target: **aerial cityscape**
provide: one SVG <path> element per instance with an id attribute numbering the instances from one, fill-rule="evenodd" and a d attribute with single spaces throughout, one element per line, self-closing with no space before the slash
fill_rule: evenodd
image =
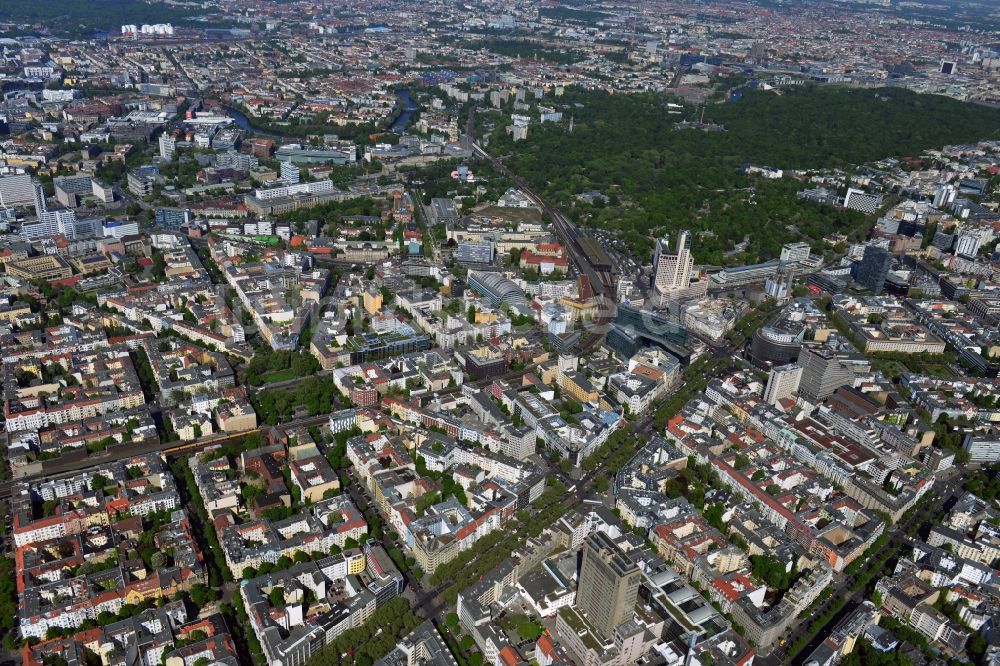
<path id="1" fill-rule="evenodd" d="M 1000 666 L 1000 8 L 996 0 L 544 0 L 538 3 L 275 0 L 0 0 L 0 666 L 960 666 Z"/>

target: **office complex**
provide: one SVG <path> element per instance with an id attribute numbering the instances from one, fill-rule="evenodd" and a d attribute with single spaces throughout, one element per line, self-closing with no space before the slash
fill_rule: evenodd
<path id="1" fill-rule="evenodd" d="M 497 273 L 471 271 L 468 275 L 468 286 L 481 295 L 494 306 L 505 304 L 512 307 L 527 307 L 527 300 L 523 292 L 514 282 Z"/>
<path id="2" fill-rule="evenodd" d="M 129 191 L 133 194 L 141 197 L 148 196 L 151 194 L 159 176 L 159 169 L 154 165 L 145 165 L 129 171 L 127 175 L 127 183 Z"/>
<path id="3" fill-rule="evenodd" d="M 69 208 L 75 208 L 81 206 L 85 198 L 90 198 L 102 203 L 111 203 L 114 199 L 113 188 L 89 176 L 75 176 L 71 177 L 57 177 L 53 179 L 54 191 L 56 199 L 60 204 Z"/>
<path id="4" fill-rule="evenodd" d="M 1000 433 L 994 431 L 990 434 L 986 435 L 980 435 L 966 434 L 963 440 L 963 450 L 967 452 L 972 463 L 984 463 L 991 464 L 1000 461 Z"/>
<path id="5" fill-rule="evenodd" d="M 35 183 L 28 175 L 21 174 L 14 176 L 0 176 L 0 206 L 8 207 L 38 205 Z"/>
<path id="6" fill-rule="evenodd" d="M 181 208 L 158 208 L 155 212 L 155 219 L 156 225 L 166 229 L 175 230 L 179 230 L 181 226 L 191 221 L 191 211 Z"/>
<path id="7" fill-rule="evenodd" d="M 677 321 L 661 313 L 641 309 L 626 305 L 620 305 L 617 310 L 615 322 L 607 335 L 607 345 L 621 355 L 628 357 L 633 355 L 644 346 L 655 346 L 663 349 L 686 365 L 690 361 L 691 351 L 688 345 L 692 337 L 687 329 Z"/>
<path id="8" fill-rule="evenodd" d="M 765 369 L 775 366 L 781 366 L 793 363 L 798 359 L 805 333 L 805 327 L 799 322 L 784 317 L 779 319 L 755 331 L 751 338 L 748 357 L 755 366 Z"/>
<path id="9" fill-rule="evenodd" d="M 851 385 L 857 377 L 867 374 L 871 368 L 869 360 L 863 355 L 856 352 L 832 348 L 822 345 L 811 344 L 803 347 L 798 363 L 801 367 L 801 379 L 799 385 L 799 394 L 802 399 L 814 404 L 821 402 L 831 395 L 838 387 Z"/>
<path id="10" fill-rule="evenodd" d="M 868 215 L 876 213 L 881 205 L 882 201 L 882 195 L 869 194 L 861 190 L 850 188 L 846 194 L 843 205 L 846 208 L 858 211 Z"/>
<path id="11" fill-rule="evenodd" d="M 494 246 L 492 241 L 488 239 L 484 239 L 481 241 L 461 241 L 455 251 L 454 256 L 455 261 L 461 264 L 487 264 L 492 263 L 494 255 Z"/>
<path id="12" fill-rule="evenodd" d="M 278 148 L 274 155 L 277 160 L 305 164 L 331 164 L 342 165 L 356 163 L 356 148 L 353 144 L 347 142 L 339 149 L 311 147 L 306 147 L 296 144 L 286 144 Z"/>
<path id="13" fill-rule="evenodd" d="M 982 243 L 982 237 L 980 234 L 972 233 L 965 234 L 961 233 L 955 237 L 954 252 L 957 255 L 974 258 L 978 253 Z"/>
<path id="14" fill-rule="evenodd" d="M 612 636 L 616 627 L 632 617 L 641 576 L 639 569 L 615 543 L 604 532 L 596 532 L 587 539 L 584 548 L 576 600 L 576 604 L 596 632 L 606 639 Z"/>
<path id="15" fill-rule="evenodd" d="M 77 238 L 89 238 L 101 235 L 101 220 L 97 219 L 83 220 L 77 220 L 73 210 L 61 209 L 52 211 L 41 211 L 36 221 L 26 222 L 22 225 L 21 232 L 22 239 L 28 241 L 38 241 L 51 238 L 56 235 L 61 235 L 70 240 Z"/>
<path id="16" fill-rule="evenodd" d="M 764 401 L 773 406 L 780 401 L 790 397 L 798 390 L 802 375 L 802 366 L 795 364 L 784 365 L 770 369 L 764 396 Z"/>
<path id="17" fill-rule="evenodd" d="M 786 243 L 782 248 L 780 258 L 780 262 L 798 262 L 807 261 L 810 257 L 811 251 L 810 244 L 803 242 Z"/>
<path id="18" fill-rule="evenodd" d="M 892 256 L 888 250 L 877 246 L 871 245 L 865 248 L 864 254 L 857 271 L 857 282 L 877 295 L 882 291 L 891 266 Z"/>

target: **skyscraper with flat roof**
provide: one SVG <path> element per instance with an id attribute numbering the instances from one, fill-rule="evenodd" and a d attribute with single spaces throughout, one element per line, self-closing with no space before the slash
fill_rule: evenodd
<path id="1" fill-rule="evenodd" d="M 36 215 L 40 217 L 47 212 L 47 203 L 43 187 L 41 183 L 35 180 L 32 180 L 33 201 L 35 209 Z"/>
<path id="2" fill-rule="evenodd" d="M 582 612 L 593 629 L 604 639 L 610 639 L 619 625 L 633 617 L 641 574 L 639 569 L 615 543 L 604 532 L 595 532 L 585 542 L 576 600 L 577 609 Z"/>
<path id="3" fill-rule="evenodd" d="M 690 274 L 693 267 L 693 261 L 690 250 L 690 231 L 682 231 L 677 236 L 675 245 L 671 246 L 669 235 L 657 241 L 653 263 L 653 286 L 657 292 L 664 293 L 686 289 L 690 284 Z"/>
<path id="4" fill-rule="evenodd" d="M 869 359 L 862 354 L 844 349 L 833 349 L 819 343 L 811 343 L 804 346 L 798 360 L 798 365 L 802 368 L 798 389 L 799 397 L 813 404 L 820 404 L 839 387 L 851 385 L 857 377 L 868 374 L 871 368 Z"/>
<path id="5" fill-rule="evenodd" d="M 165 132 L 160 135 L 158 139 L 160 156 L 163 161 L 171 161 L 175 155 L 176 149 L 176 141 L 173 136 L 166 132 Z"/>
<path id="6" fill-rule="evenodd" d="M 290 161 L 282 161 L 280 164 L 280 172 L 281 180 L 290 185 L 298 184 L 300 181 L 300 169 Z"/>
<path id="7" fill-rule="evenodd" d="M 857 282 L 876 294 L 881 293 L 891 267 L 892 257 L 891 253 L 883 248 L 871 245 L 865 248 L 864 254 L 857 272 Z"/>
<path id="8" fill-rule="evenodd" d="M 790 397 L 798 390 L 802 375 L 802 367 L 796 364 L 790 364 L 770 369 L 764 399 L 768 404 L 773 405 L 782 400 Z"/>

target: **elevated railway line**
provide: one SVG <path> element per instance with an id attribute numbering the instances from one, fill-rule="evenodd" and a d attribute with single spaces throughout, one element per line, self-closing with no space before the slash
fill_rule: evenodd
<path id="1" fill-rule="evenodd" d="M 495 168 L 509 177 L 524 194 L 543 210 L 549 217 L 557 234 L 568 252 L 571 260 L 581 274 L 588 277 L 595 296 L 613 302 L 616 291 L 613 260 L 595 239 L 588 236 L 551 203 L 535 192 L 524 178 L 511 172 L 499 159 L 491 155 L 478 144 L 473 144 L 473 150 L 477 156 L 490 162 Z M 606 324 L 613 316 L 613 308 L 603 307 L 598 319 L 598 323 Z"/>

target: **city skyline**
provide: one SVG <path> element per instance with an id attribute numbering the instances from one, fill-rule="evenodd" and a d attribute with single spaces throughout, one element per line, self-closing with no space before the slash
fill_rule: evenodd
<path id="1" fill-rule="evenodd" d="M 1000 332 L 1000 20 L 991 2 L 512 3 L 114 0 L 0 3 L 0 452 L 0 659 L 4 666 L 625 666 L 1000 665 Z"/>

